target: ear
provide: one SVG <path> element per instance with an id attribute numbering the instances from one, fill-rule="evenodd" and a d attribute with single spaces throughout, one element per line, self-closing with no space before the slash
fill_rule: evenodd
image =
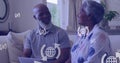
<path id="1" fill-rule="evenodd" d="M 88 17 L 89 20 L 92 20 L 93 16 L 93 14 L 89 14 Z"/>
<path id="2" fill-rule="evenodd" d="M 37 19 L 35 15 L 32 16 L 34 17 L 32 18 Z"/>
<path id="3" fill-rule="evenodd" d="M 90 14 L 88 18 L 93 24 L 96 24 L 96 20 L 93 14 Z"/>

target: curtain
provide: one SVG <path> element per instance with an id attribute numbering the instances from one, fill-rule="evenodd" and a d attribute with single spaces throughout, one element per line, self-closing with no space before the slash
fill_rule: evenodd
<path id="1" fill-rule="evenodd" d="M 58 9 L 60 20 L 60 27 L 61 27 L 71 33 L 71 32 L 74 33 L 77 31 L 77 25 L 78 27 L 77 20 L 77 15 L 79 12 L 79 11 L 81 4 L 81 0 L 58 0 Z"/>
<path id="2" fill-rule="evenodd" d="M 82 1 L 80 0 L 69 0 L 69 20 L 68 18 L 69 23 L 68 28 L 67 28 L 69 32 L 75 33 L 76 32 L 77 32 L 78 23 L 77 22 L 77 16 L 79 12 Z"/>

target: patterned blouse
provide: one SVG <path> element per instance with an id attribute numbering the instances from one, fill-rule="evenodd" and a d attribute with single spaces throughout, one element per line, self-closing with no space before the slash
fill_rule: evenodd
<path id="1" fill-rule="evenodd" d="M 71 57 L 72 63 L 101 63 L 102 56 L 105 54 L 107 54 L 107 56 L 111 56 L 112 55 L 112 51 L 108 35 L 101 29 L 100 28 L 98 25 L 95 25 L 91 32 L 85 37 L 86 36 L 83 36 L 79 37 L 78 41 L 76 41 L 72 47 L 71 52 Z"/>

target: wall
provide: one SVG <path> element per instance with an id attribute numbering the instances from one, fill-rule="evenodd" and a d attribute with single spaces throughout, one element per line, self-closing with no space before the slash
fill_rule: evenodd
<path id="1" fill-rule="evenodd" d="M 120 7 L 119 9 L 120 4 L 120 0 L 106 0 L 107 5 L 107 9 L 110 10 L 116 11 L 120 13 Z M 119 40 L 120 36 L 120 35 L 110 35 L 109 38 L 110 36 L 110 40 L 112 45 L 113 51 L 117 51 L 119 49 L 120 51 L 120 44 L 119 46 L 120 42 L 120 38 Z M 119 24 L 120 27 L 120 19 L 118 23 L 118 20 L 117 22 L 115 21 L 111 21 L 113 22 L 108 25 L 114 26 Z"/>
<path id="2" fill-rule="evenodd" d="M 41 2 L 45 2 L 45 0 L 41 1 L 43 0 L 8 0 L 9 2 L 10 8 L 10 12 L 8 20 L 4 23 L 0 23 L 0 30 L 8 30 L 8 23 L 11 22 L 12 24 L 12 29 L 15 31 L 20 32 L 28 30 L 26 29 L 31 29 L 35 28 L 37 24 L 36 23 L 32 16 L 33 15 L 32 10 L 33 6 L 38 3 Z M 66 6 L 68 6 L 71 0 L 67 2 L 66 0 L 60 3 L 64 5 L 60 7 L 63 7 L 60 11 L 62 12 L 63 8 L 66 10 L 66 12 L 63 12 L 63 14 L 65 14 L 64 16 L 60 15 L 60 16 L 64 18 L 59 20 L 61 21 L 61 27 L 65 28 L 66 29 L 68 25 L 68 30 L 69 29 L 72 29 L 70 28 L 74 29 L 75 26 L 74 25 L 73 21 L 70 21 L 73 19 L 70 17 L 65 16 L 69 14 L 68 13 L 67 11 L 70 10 L 71 12 L 71 9 L 68 9 Z M 113 1 L 114 0 L 109 0 L 109 1 L 107 0 L 107 3 L 108 10 L 112 10 L 110 9 L 115 10 L 117 10 L 120 14 L 120 8 L 117 7 L 120 5 L 120 1 L 119 3 L 120 0 L 115 0 Z M 16 13 L 20 13 L 20 17 L 15 18 L 14 15 Z M 72 16 L 73 11 L 72 13 L 70 13 Z M 68 23 L 69 24 L 71 25 L 69 27 Z M 71 6 L 69 7 L 71 8 Z M 64 25 L 65 23 L 65 27 Z M 64 4 L 65 3 L 67 4 Z"/>
<path id="3" fill-rule="evenodd" d="M 120 35 L 110 35 L 109 38 L 110 36 L 110 40 L 112 45 L 113 51 L 115 51 L 120 50 Z"/>
<path id="4" fill-rule="evenodd" d="M 120 4 L 120 0 L 113 0 L 115 1 L 111 0 L 106 0 L 107 6 L 108 11 L 109 10 L 116 11 L 120 14 L 120 7 L 119 9 Z M 114 19 L 110 22 L 109 23 L 110 28 L 112 29 L 116 29 L 116 27 L 119 31 L 120 29 L 120 15 L 116 17 L 114 18 L 116 19 Z"/>
<path id="5" fill-rule="evenodd" d="M 115 1 L 111 0 L 106 0 L 108 10 L 114 10 L 119 12 L 120 14 L 120 7 L 119 9 L 120 4 L 120 0 L 113 0 Z"/>
<path id="6" fill-rule="evenodd" d="M 37 28 L 37 24 L 33 18 L 33 14 L 32 10 L 34 6 L 35 5 L 41 2 L 44 2 L 45 4 L 45 0 L 10 0 L 12 1 L 8 0 L 9 2 L 10 8 L 10 12 L 8 20 L 4 23 L 0 23 L 0 30 L 8 30 L 8 23 L 11 22 L 12 27 L 11 25 L 13 31 L 20 32 L 26 31 L 26 30 L 35 28 L 36 26 Z M 15 17 L 15 14 L 19 16 Z"/>
<path id="7" fill-rule="evenodd" d="M 12 7 L 12 1 L 8 0 L 9 2 L 9 6 L 11 7 L 10 10 L 8 20 L 7 18 L 6 22 L 2 23 L 0 23 L 0 32 L 1 30 L 4 31 L 8 31 L 8 24 L 11 20 L 12 21 L 13 16 L 12 9 L 13 5 Z"/>

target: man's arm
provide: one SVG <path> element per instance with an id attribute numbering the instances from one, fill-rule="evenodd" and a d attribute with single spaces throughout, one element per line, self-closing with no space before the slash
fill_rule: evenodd
<path id="1" fill-rule="evenodd" d="M 64 63 L 71 63 L 71 57 L 69 57 L 69 59 Z"/>
<path id="2" fill-rule="evenodd" d="M 30 57 L 32 53 L 31 49 L 24 49 L 23 54 L 24 57 Z"/>
<path id="3" fill-rule="evenodd" d="M 58 36 L 58 44 L 60 44 L 60 47 L 59 45 L 61 52 L 60 57 L 56 60 L 49 63 L 65 63 L 69 57 L 70 55 L 70 43 L 69 38 L 67 34 L 64 30 L 59 30 L 57 36 L 58 34 L 57 38 Z"/>
<path id="4" fill-rule="evenodd" d="M 23 56 L 26 57 L 31 57 L 32 53 L 31 46 L 30 47 L 31 43 L 30 45 L 31 38 L 31 34 L 34 32 L 30 31 L 30 33 L 26 35 L 24 42 L 24 43 Z"/>
<path id="5" fill-rule="evenodd" d="M 49 63 L 65 63 L 68 59 L 70 55 L 70 48 L 63 48 L 62 50 L 61 48 L 61 53 L 59 58 L 56 60 Z"/>

